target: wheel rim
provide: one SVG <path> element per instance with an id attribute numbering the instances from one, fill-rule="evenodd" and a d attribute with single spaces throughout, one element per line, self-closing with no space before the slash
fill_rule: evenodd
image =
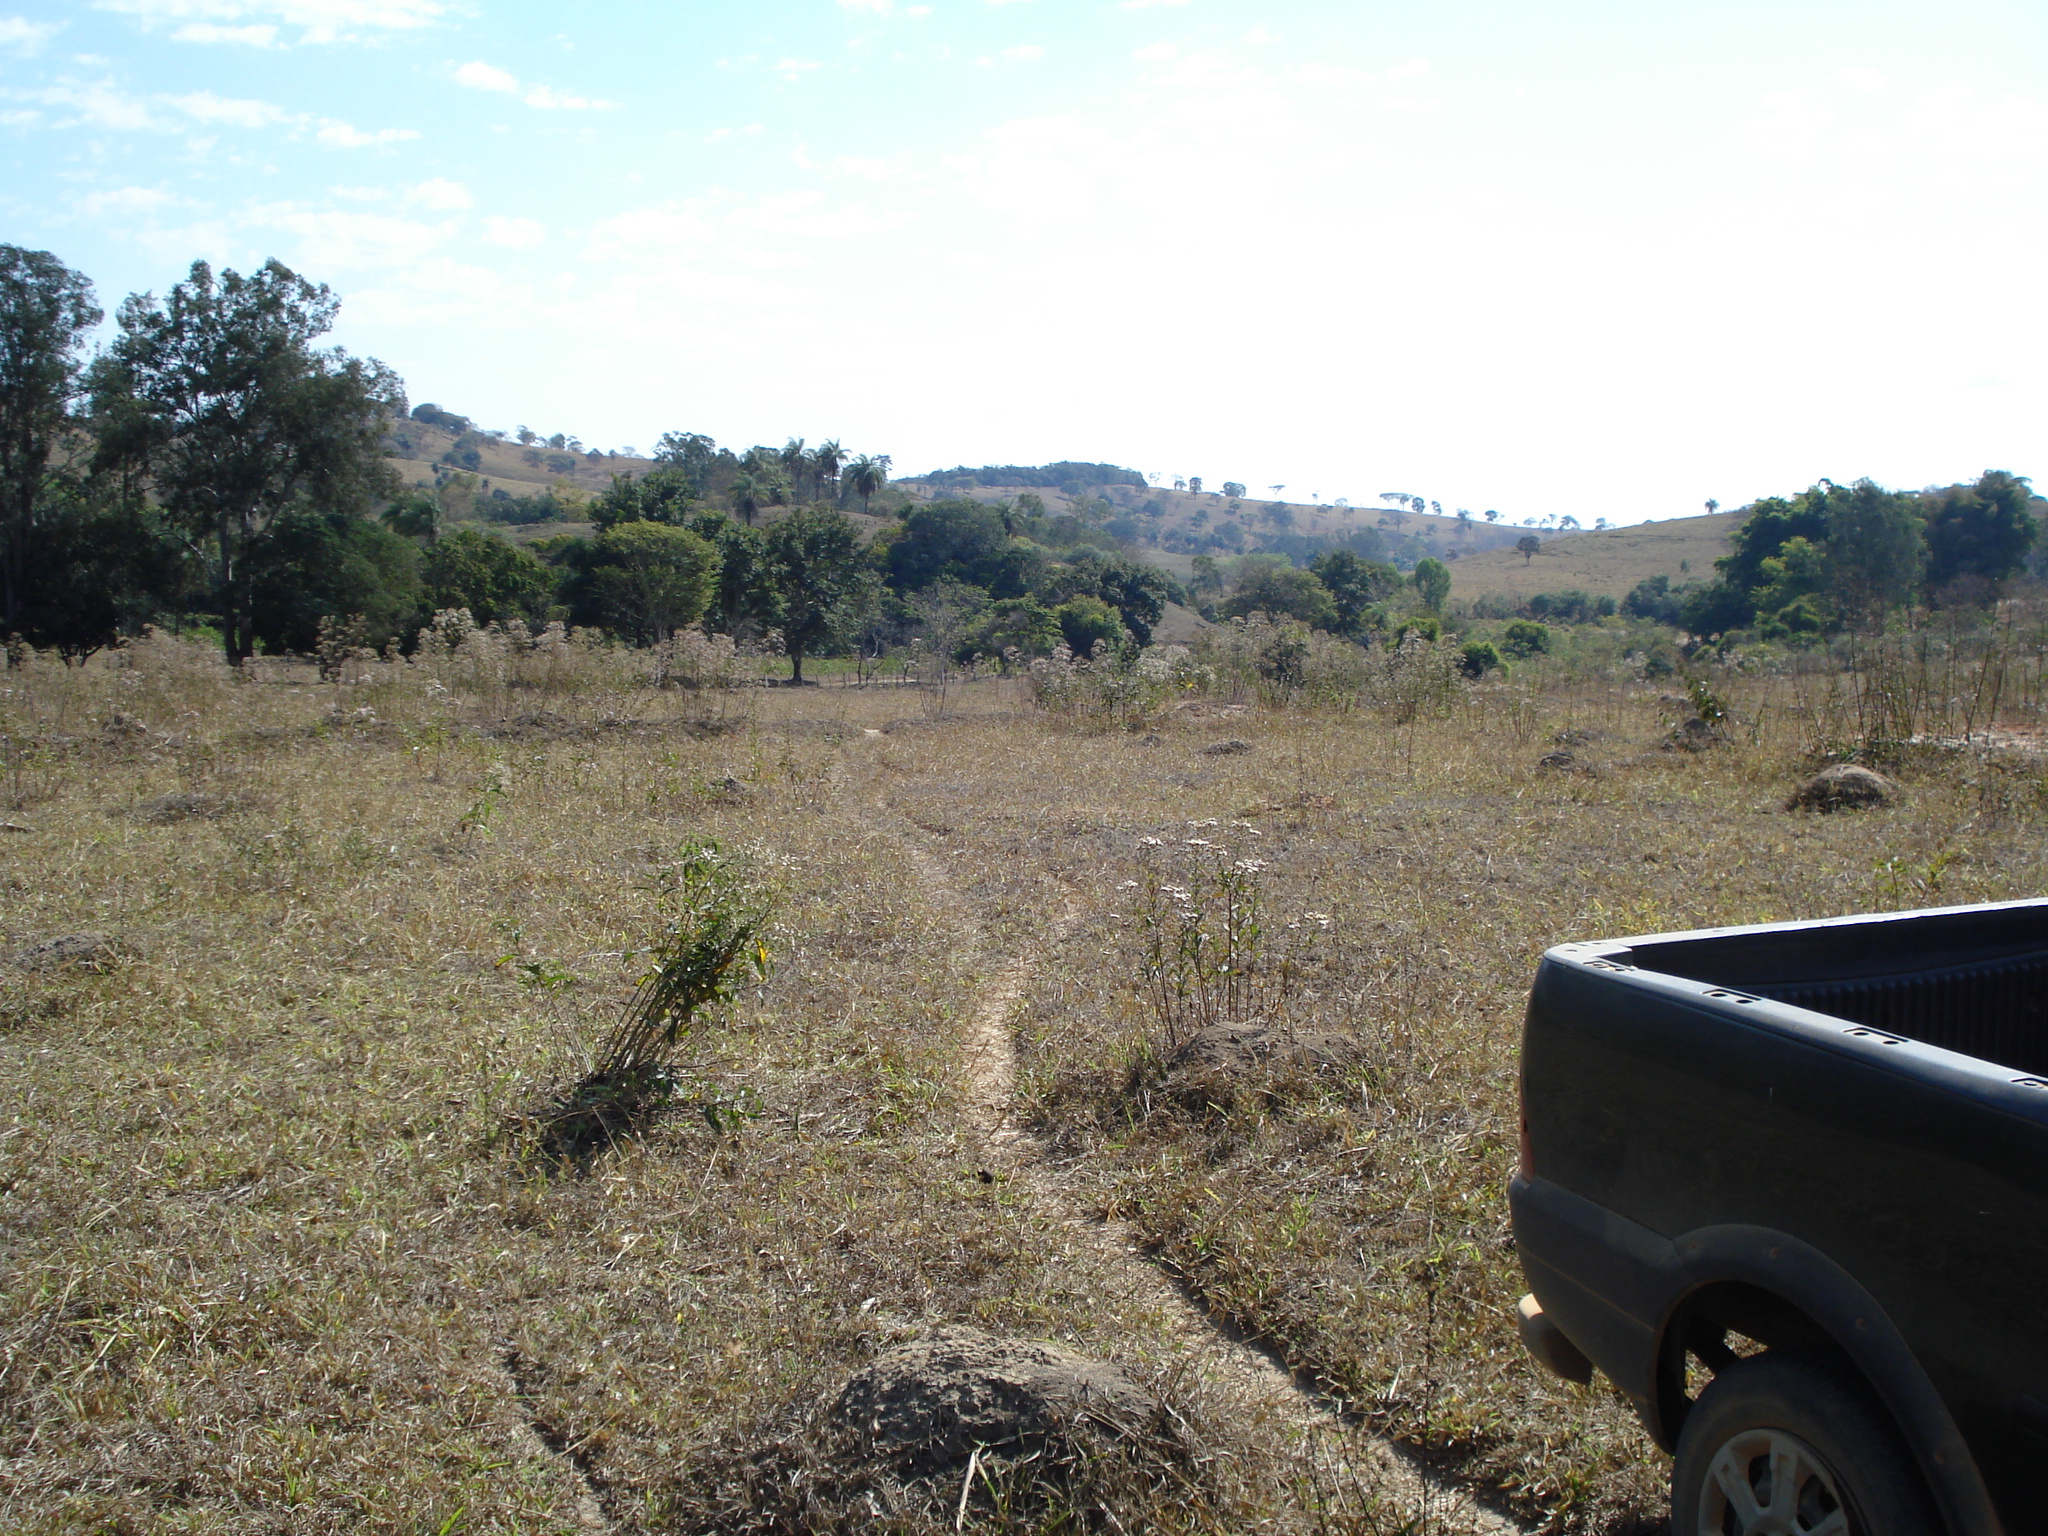
<path id="1" fill-rule="evenodd" d="M 1861 1536 L 1861 1526 L 1835 1473 L 1812 1447 L 1784 1430 L 1760 1428 L 1741 1431 L 1724 1443 L 1711 1462 L 1701 1491 L 1698 1528 L 1702 1536 Z"/>

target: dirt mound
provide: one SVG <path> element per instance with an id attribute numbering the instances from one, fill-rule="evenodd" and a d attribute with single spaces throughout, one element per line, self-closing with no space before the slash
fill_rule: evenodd
<path id="1" fill-rule="evenodd" d="M 113 946 L 106 936 L 93 933 L 79 933 L 54 937 L 33 943 L 13 956 L 12 963 L 19 969 L 31 971 L 53 970 L 71 966 L 100 969 L 113 960 Z"/>
<path id="2" fill-rule="evenodd" d="M 1253 750 L 1252 745 L 1247 741 L 1237 738 L 1230 738 L 1202 748 L 1200 754 L 1211 756 L 1236 755 L 1248 753 Z"/>
<path id="3" fill-rule="evenodd" d="M 1010 1458 L 1080 1449 L 1089 1442 L 1145 1442 L 1166 1440 L 1170 1422 L 1157 1400 L 1116 1369 L 1051 1344 L 1005 1339 L 968 1328 L 952 1328 L 886 1352 L 848 1381 L 831 1406 L 831 1418 L 867 1453 L 919 1478 L 949 1472 L 965 1464 L 978 1448 L 983 1457 Z"/>
<path id="4" fill-rule="evenodd" d="M 1179 1045 L 1160 1066 L 1136 1069 L 1127 1086 L 1146 1108 L 1162 1103 L 1198 1119 L 1231 1112 L 1243 1101 L 1257 1101 L 1277 1110 L 1288 1103 L 1316 1097 L 1330 1078 L 1364 1059 L 1364 1046 L 1353 1034 L 1225 1023 L 1204 1028 Z"/>
<path id="5" fill-rule="evenodd" d="M 1831 813 L 1838 810 L 1876 807 L 1891 804 L 1898 798 L 1899 788 L 1893 781 L 1871 769 L 1852 764 L 1835 764 L 1823 769 L 1801 784 L 1788 799 L 1787 809 Z"/>
<path id="6" fill-rule="evenodd" d="M 1360 1060 L 1361 1044 L 1355 1035 L 1324 1031 L 1299 1031 L 1275 1027 L 1221 1024 L 1200 1029 L 1169 1057 L 1169 1069 L 1186 1073 L 1232 1073 L 1260 1067 L 1285 1066 L 1316 1071 L 1336 1070 Z"/>
<path id="7" fill-rule="evenodd" d="M 188 820 L 216 820 L 231 814 L 243 807 L 241 797 L 200 792 L 172 792 L 138 803 L 128 813 L 135 819 L 151 825 L 165 825 Z"/>
<path id="8" fill-rule="evenodd" d="M 681 1528 L 779 1536 L 795 1531 L 942 1530 L 973 1522 L 976 1529 L 1135 1530 L 1111 1511 L 1137 1512 L 1156 1503 L 1161 1484 L 1175 1485 L 1192 1509 L 1208 1509 L 1202 1466 L 1178 1416 L 1117 1369 L 1051 1344 L 1008 1339 L 956 1326 L 889 1350 L 849 1378 L 839 1392 L 800 1409 L 754 1448 L 704 1457 L 682 1468 L 673 1502 L 691 1513 Z M 1070 1523 L 1074 1511 L 1102 1512 L 1106 1520 Z M 1069 1518 L 1046 1526 L 1036 1522 L 1054 1511 Z"/>
<path id="9" fill-rule="evenodd" d="M 1695 753 L 1708 750 L 1726 742 L 1728 738 L 1723 726 L 1699 716 L 1693 716 L 1680 721 L 1670 729 L 1663 744 L 1667 749 Z"/>

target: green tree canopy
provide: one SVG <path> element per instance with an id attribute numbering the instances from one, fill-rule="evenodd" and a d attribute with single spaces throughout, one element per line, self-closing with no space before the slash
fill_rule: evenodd
<path id="1" fill-rule="evenodd" d="M 859 534 L 849 518 L 827 507 L 808 507 L 791 512 L 766 529 L 762 553 L 763 585 L 772 596 L 785 650 L 792 663 L 791 684 L 801 684 L 803 658 L 842 639 L 856 627 L 875 594 L 873 576 L 866 568 Z"/>
<path id="2" fill-rule="evenodd" d="M 1098 598 L 1087 594 L 1079 594 L 1062 603 L 1052 614 L 1063 641 L 1076 656 L 1085 658 L 1094 656 L 1097 645 L 1105 645 L 1113 652 L 1130 638 L 1117 609 Z"/>
<path id="3" fill-rule="evenodd" d="M 1315 629 L 1331 630 L 1338 625 L 1338 611 L 1328 588 L 1312 571 L 1287 566 L 1259 565 L 1251 568 L 1241 577 L 1237 588 L 1217 609 L 1224 617 L 1242 617 L 1259 610 L 1277 618 L 1283 615 L 1295 618 Z"/>
<path id="4" fill-rule="evenodd" d="M 376 647 L 410 634 L 422 618 L 418 547 L 380 524 L 346 509 L 322 511 L 301 503 L 278 513 L 262 539 L 252 542 L 244 565 L 249 596 L 247 620 L 251 637 L 272 652 L 309 652 L 315 647 L 322 618 L 361 619 L 363 638 Z"/>
<path id="5" fill-rule="evenodd" d="M 554 596 L 555 578 L 547 566 L 528 550 L 473 528 L 462 528 L 431 546 L 421 564 L 425 605 L 431 610 L 465 607 L 479 624 L 516 620 L 532 623 L 543 621 Z"/>
<path id="6" fill-rule="evenodd" d="M 599 535 L 594 544 L 589 572 L 589 592 L 605 626 L 642 644 L 655 644 L 702 618 L 717 587 L 719 555 L 711 545 L 691 530 L 647 521 L 618 524 Z"/>
<path id="7" fill-rule="evenodd" d="M 2033 496 L 2027 479 L 2004 471 L 1988 471 L 1972 484 L 1953 486 L 1934 494 L 1926 508 L 1927 582 L 1928 591 L 1938 593 L 1960 581 L 2000 582 L 2020 571 L 2036 539 L 2038 526 L 2032 511 Z"/>
<path id="8" fill-rule="evenodd" d="M 300 506 L 314 517 L 359 517 L 396 490 L 395 477 L 380 452 L 386 419 L 404 412 L 403 390 L 384 365 L 313 345 L 333 324 L 339 303 L 325 286 L 310 283 L 274 260 L 247 277 L 226 269 L 217 277 L 203 260 L 159 304 L 150 294 L 133 295 L 119 308 L 119 334 L 90 372 L 101 466 L 142 472 L 162 506 L 196 535 L 213 539 L 225 652 L 236 663 L 253 652 L 254 572 L 249 559 L 278 518 Z M 272 571 L 298 568 L 282 557 Z"/>
<path id="9" fill-rule="evenodd" d="M 590 519 L 602 530 L 628 522 L 650 522 L 685 527 L 696 514 L 701 481 L 691 469 L 664 462 L 637 479 L 629 475 L 614 474 L 607 489 L 591 504 Z"/>
<path id="10" fill-rule="evenodd" d="M 30 583 L 29 551 L 42 513 L 50 507 L 61 442 L 72 424 L 71 406 L 80 391 L 81 351 L 88 333 L 102 318 L 89 280 L 49 253 L 0 243 L 0 632 L 23 630 Z M 67 530 L 60 539 L 69 560 L 81 557 L 92 540 L 80 541 L 81 503 L 71 500 L 63 515 Z M 46 554 L 55 548 L 44 540 Z"/>
<path id="11" fill-rule="evenodd" d="M 1432 613 L 1440 613 L 1451 587 L 1451 574 L 1443 562 L 1432 557 L 1425 557 L 1416 564 L 1413 574 L 1413 584 L 1425 608 Z"/>
<path id="12" fill-rule="evenodd" d="M 1336 549 L 1317 554 L 1308 567 L 1329 590 L 1336 613 L 1335 632 L 1357 639 L 1371 627 L 1379 607 L 1401 589 L 1402 579 L 1397 569 L 1389 563 L 1367 559 L 1351 549 Z"/>

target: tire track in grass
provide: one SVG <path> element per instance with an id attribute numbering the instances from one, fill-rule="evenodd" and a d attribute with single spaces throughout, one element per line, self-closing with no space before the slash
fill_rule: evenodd
<path id="1" fill-rule="evenodd" d="M 1049 950 L 1083 915 L 1071 900 L 1045 928 L 1038 944 L 1004 963 L 978 990 L 962 1043 L 965 1118 L 987 1157 L 1026 1187 L 1037 1206 L 1084 1236 L 1101 1286 L 1139 1304 L 1158 1321 L 1195 1375 L 1242 1416 L 1277 1427 L 1304 1466 L 1303 1486 L 1318 1487 L 1332 1474 L 1340 1485 L 1366 1490 L 1406 1536 L 1518 1536 L 1529 1528 L 1478 1503 L 1463 1488 L 1428 1475 L 1393 1444 L 1358 1430 L 1331 1400 L 1202 1304 L 1199 1297 L 1155 1261 L 1127 1222 L 1088 1218 L 1078 1212 L 1050 1168 L 1043 1145 L 1015 1116 L 1017 1056 L 1013 1024 L 1031 976 Z M 988 954 L 985 927 L 923 834 L 884 803 L 880 807 L 901 825 L 904 843 L 931 900 L 948 910 L 974 952 Z"/>

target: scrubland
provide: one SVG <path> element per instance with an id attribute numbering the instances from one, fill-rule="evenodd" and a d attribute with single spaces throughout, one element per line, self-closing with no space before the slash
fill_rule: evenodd
<path id="1" fill-rule="evenodd" d="M 1998 751 L 1906 744 L 1892 754 L 1899 805 L 1833 817 L 1786 812 L 1785 795 L 1850 716 L 1827 678 L 1713 675 L 1725 739 L 1698 752 L 1668 745 L 1690 702 L 1618 664 L 1543 671 L 1396 700 L 1285 705 L 1220 688 L 1097 713 L 1000 678 L 950 688 L 657 688 L 644 660 L 596 647 L 313 666 L 258 662 L 237 677 L 202 649 L 159 636 L 73 669 L 38 655 L 0 679 L 0 953 L 0 1366 L 0 1524 L 21 1532 L 875 1529 L 1428 1530 L 1437 1518 L 1347 1477 L 1345 1435 L 1390 1437 L 1428 1471 L 1534 1526 L 1604 1534 L 1658 1526 L 1666 1466 L 1610 1391 L 1551 1380 L 1520 1353 L 1507 1313 L 1522 1288 L 1506 1220 L 1520 1002 L 1542 948 L 1572 938 L 2040 894 L 2044 776 L 2022 733 Z M 899 1507 L 824 1467 L 816 1407 L 880 1348 L 949 1323 L 1063 1344 L 1121 1367 L 1171 1404 L 1197 1450 L 1174 1476 L 1110 1478 L 1064 1506 L 986 1496 Z M 679 1106 L 583 1167 L 538 1162 L 520 1143 L 521 1119 L 573 1078 L 630 993 L 663 873 L 689 839 L 740 850 L 780 895 L 772 974 L 684 1047 Z M 1178 1020 L 1157 1006 L 1158 937 L 1228 877 L 1260 919 L 1239 934 L 1251 1008 L 1264 1021 L 1350 1040 L 1345 1053 L 1202 1080 L 1173 1057 Z M 1326 1400 L 1333 1429 L 1318 1445 L 1242 1415 L 1189 1371 L 1186 1333 L 1088 1257 L 1088 1219 L 1121 1222 L 1217 1325 L 1266 1347 Z M 1015 1117 L 1036 1133 L 1054 1203 L 990 1154 L 972 1124 L 968 1025 L 999 972 L 1014 986 Z M 31 946 L 89 935 L 63 964 Z"/>

